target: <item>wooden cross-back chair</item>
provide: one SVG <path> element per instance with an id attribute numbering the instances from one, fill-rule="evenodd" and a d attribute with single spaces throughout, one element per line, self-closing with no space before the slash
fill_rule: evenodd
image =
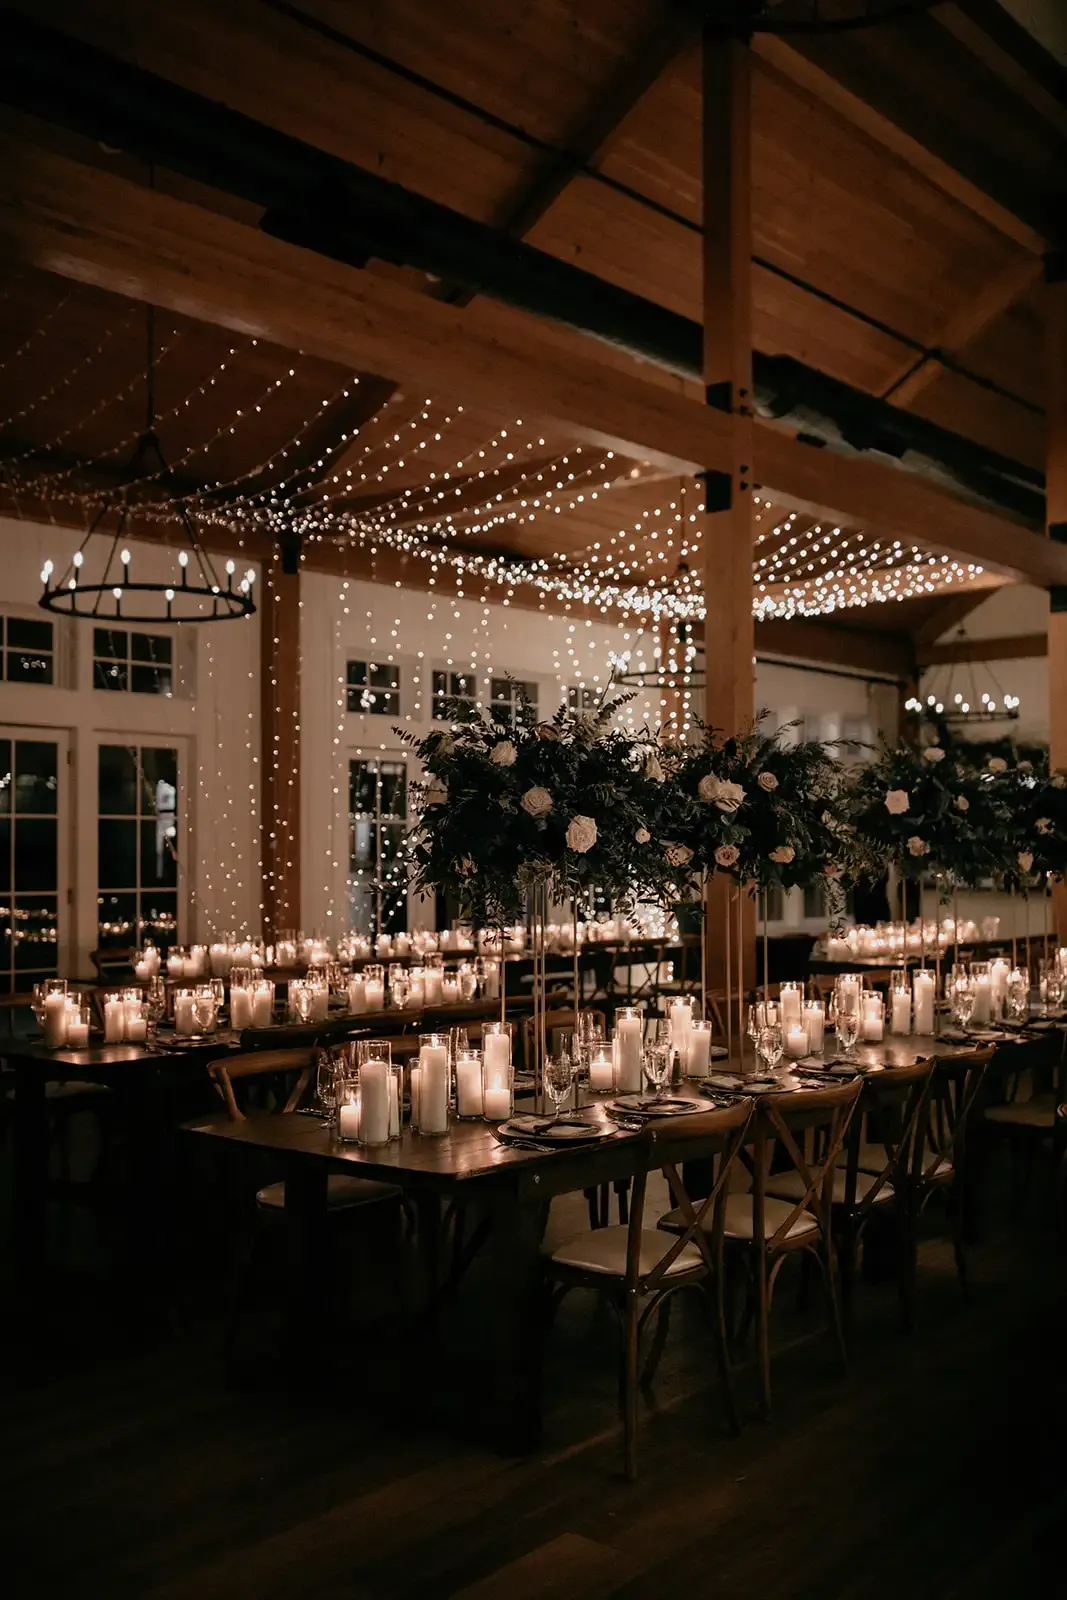
<path id="1" fill-rule="evenodd" d="M 622 1336 L 620 1387 L 626 1477 L 635 1478 L 639 1382 L 651 1383 L 666 1338 L 669 1298 L 683 1288 L 701 1288 L 707 1296 L 715 1350 L 731 1427 L 736 1432 L 738 1424 L 727 1345 L 722 1280 L 723 1217 L 729 1178 L 751 1122 L 752 1108 L 746 1101 L 726 1109 L 654 1122 L 642 1130 L 643 1160 L 634 1178 L 629 1223 L 580 1233 L 555 1247 L 544 1262 L 551 1314 L 568 1291 L 579 1287 L 602 1293 L 616 1313 Z M 660 1233 L 643 1225 L 648 1173 L 662 1170 L 675 1206 L 674 1238 L 667 1244 Z M 713 1162 L 714 1179 L 706 1196 L 695 1201 L 686 1193 L 681 1173 L 682 1162 Z M 638 1372 L 642 1335 L 655 1319 L 655 1338 L 642 1374 Z"/>
<path id="2" fill-rule="evenodd" d="M 967 1293 L 968 1277 L 965 1253 L 966 1163 L 971 1126 L 980 1102 L 981 1093 L 997 1047 L 993 1045 L 963 1055 L 938 1058 L 935 1062 L 922 1156 L 912 1176 L 916 1222 L 935 1192 L 944 1197 L 950 1216 L 954 1257 L 961 1288 Z"/>
<path id="3" fill-rule="evenodd" d="M 545 1031 L 549 1050 L 554 1056 L 560 1052 L 563 1033 L 575 1031 L 575 1012 L 572 1008 L 545 1012 Z M 535 1023 L 532 1015 L 522 1018 L 523 1065 L 529 1067 L 535 1059 Z M 595 1009 L 592 1014 L 598 1025 L 601 1036 L 606 1036 L 605 1013 Z"/>
<path id="4" fill-rule="evenodd" d="M 1042 1151 L 1051 1145 L 1054 1129 L 1056 1108 L 1067 1099 L 1067 1032 L 1058 1030 L 1003 1046 L 998 1053 L 989 1087 L 989 1102 L 983 1105 L 981 1117 L 983 1139 L 1007 1148 L 1011 1162 L 1012 1213 L 1019 1213 Z"/>
<path id="5" fill-rule="evenodd" d="M 852 1120 L 843 1161 L 838 1159 L 830 1190 L 831 1218 L 841 1278 L 841 1302 L 845 1330 L 849 1327 L 859 1243 L 869 1222 L 879 1209 L 895 1208 L 901 1243 L 900 1284 L 902 1321 L 910 1327 L 917 1220 L 917 1181 L 926 1145 L 926 1125 L 934 1079 L 932 1058 L 917 1063 L 883 1070 L 864 1078 L 860 1104 Z M 806 1186 L 805 1179 L 794 1165 L 789 1171 L 769 1176 L 766 1182 L 766 1194 L 785 1200 L 796 1199 Z"/>
<path id="6" fill-rule="evenodd" d="M 752 1193 L 730 1195 L 726 1204 L 724 1233 L 727 1248 L 747 1266 L 749 1283 L 744 1328 L 755 1319 L 761 1395 L 765 1414 L 771 1415 L 769 1316 L 775 1281 L 787 1256 L 805 1251 L 820 1267 L 830 1323 L 843 1368 L 848 1365 L 836 1278 L 832 1226 L 832 1202 L 836 1176 L 863 1086 L 862 1078 L 816 1090 L 762 1096 L 758 1103 L 751 1167 Z M 770 1160 L 777 1150 L 800 1179 L 794 1194 L 784 1199 L 768 1191 Z M 801 1146 L 810 1139 L 815 1152 L 810 1160 Z"/>
<path id="7" fill-rule="evenodd" d="M 263 1050 L 221 1058 L 210 1063 L 208 1070 L 233 1122 L 246 1121 L 245 1112 L 238 1103 L 234 1088 L 235 1082 L 267 1091 L 253 1096 L 258 1103 L 256 1108 L 288 1113 L 296 1110 L 307 1093 L 317 1063 L 317 1052 L 311 1044 L 294 1048 Z"/>

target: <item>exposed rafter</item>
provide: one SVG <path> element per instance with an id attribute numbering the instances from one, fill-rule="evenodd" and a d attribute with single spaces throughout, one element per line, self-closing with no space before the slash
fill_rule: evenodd
<path id="1" fill-rule="evenodd" d="M 1048 641 L 1046 633 L 992 638 L 963 638 L 948 642 L 919 647 L 916 653 L 917 663 L 923 667 L 945 664 L 971 663 L 1045 657 L 1048 652 Z"/>

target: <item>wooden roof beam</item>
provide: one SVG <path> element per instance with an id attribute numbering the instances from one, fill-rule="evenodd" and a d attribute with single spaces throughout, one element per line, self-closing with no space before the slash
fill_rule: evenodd
<path id="1" fill-rule="evenodd" d="M 920 650 L 933 645 L 945 633 L 956 627 L 988 597 L 988 590 L 968 589 L 958 593 L 945 596 L 930 615 L 913 632 L 912 637 L 916 648 Z"/>
<path id="2" fill-rule="evenodd" d="M 695 396 L 690 387 L 518 311 L 481 301 L 464 310 L 435 301 L 387 278 L 353 269 L 191 204 L 16 140 L 0 139 L 0 255 L 279 344 L 495 410 L 513 407 L 555 425 L 566 434 L 681 475 L 728 467 L 730 418 Z M 893 538 L 918 527 L 929 547 L 1039 585 L 1067 584 L 1067 549 L 880 461 L 808 447 L 777 426 L 756 422 L 751 478 L 796 505 L 805 503 Z"/>
<path id="3" fill-rule="evenodd" d="M 868 672 L 905 681 L 910 679 L 914 670 L 914 653 L 907 635 L 841 627 L 809 619 L 771 619 L 757 620 L 755 627 L 755 645 L 757 656 L 846 668 L 858 672 Z"/>
<path id="4" fill-rule="evenodd" d="M 982 639 L 965 638 L 944 643 L 921 646 L 916 650 L 916 660 L 920 668 L 943 664 L 978 663 L 994 661 L 1045 657 L 1048 653 L 1048 641 L 1047 634 L 1035 634 Z"/>

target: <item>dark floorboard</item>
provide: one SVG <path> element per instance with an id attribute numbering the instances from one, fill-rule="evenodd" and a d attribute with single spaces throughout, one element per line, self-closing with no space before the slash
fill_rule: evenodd
<path id="1" fill-rule="evenodd" d="M 639 1600 L 664 1594 L 773 1600 L 971 1600 L 1065 1593 L 1047 1574 L 1067 1513 L 1062 1460 L 1065 1429 L 1063 1261 L 1035 1221 L 1010 1230 L 1001 1223 L 973 1253 L 974 1297 L 963 1303 L 944 1242 L 932 1236 L 921 1252 L 919 1333 L 908 1341 L 897 1335 L 892 1285 L 860 1284 L 851 1373 L 839 1376 L 813 1313 L 799 1313 L 788 1279 L 774 1308 L 776 1420 L 756 1421 L 751 1369 L 740 1372 L 747 1426 L 739 1440 L 727 1438 L 698 1308 L 678 1315 L 652 1405 L 643 1409 L 638 1484 L 621 1480 L 612 1323 L 586 1299 L 566 1303 L 553 1337 L 546 1375 L 546 1444 L 534 1459 L 499 1458 L 477 1442 L 484 1410 L 466 1386 L 480 1359 L 477 1279 L 443 1346 L 426 1333 L 404 1342 L 394 1326 L 340 1325 L 322 1333 L 300 1374 L 285 1373 L 266 1330 L 255 1329 L 242 1382 L 226 1382 L 219 1353 L 224 1281 L 207 1273 L 177 1296 L 178 1327 L 147 1341 L 107 1278 L 98 1272 L 58 1278 L 47 1328 L 29 1352 L 6 1323 L 0 1423 L 0 1591 L 10 1600 L 86 1597 L 96 1600 L 389 1600 L 457 1596 L 469 1600 Z"/>

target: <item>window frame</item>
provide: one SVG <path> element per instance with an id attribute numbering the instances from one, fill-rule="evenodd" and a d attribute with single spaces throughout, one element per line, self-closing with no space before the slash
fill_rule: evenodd
<path id="1" fill-rule="evenodd" d="M 63 641 L 57 618 L 43 615 L 38 608 L 34 613 L 25 608 L 4 606 L 0 611 L 0 683 L 19 689 L 24 687 L 51 688 L 63 686 Z M 51 677 L 47 680 L 32 677 L 12 679 L 8 674 L 8 658 L 13 649 L 18 654 L 47 656 L 51 665 Z M 35 647 L 11 646 L 9 642 L 9 627 L 12 622 L 32 623 L 49 627 L 51 631 L 51 643 L 47 650 Z"/>
<path id="2" fill-rule="evenodd" d="M 176 921 L 174 943 L 186 943 L 190 889 L 195 869 L 189 855 L 191 790 L 187 778 L 194 759 L 192 742 L 186 735 L 146 733 L 135 729 L 125 733 L 117 729 L 95 732 L 84 757 L 84 823 L 82 858 L 91 867 L 84 886 L 85 917 L 84 932 L 88 939 L 88 950 L 99 948 L 100 892 L 136 895 L 136 944 L 142 938 L 141 895 L 151 890 L 142 886 L 140 866 L 140 827 L 144 818 L 140 805 L 135 819 L 129 813 L 101 812 L 99 805 L 100 748 L 118 745 L 141 752 L 146 749 L 174 750 L 177 757 L 176 825 L 177 877 L 175 888 L 159 891 L 175 895 Z M 99 826 L 100 819 L 136 820 L 137 872 L 137 886 L 100 889 Z"/>
<path id="3" fill-rule="evenodd" d="M 122 619 L 94 619 L 89 656 L 89 684 L 95 694 L 135 694 L 150 700 L 173 700 L 181 697 L 178 690 L 179 678 L 178 639 L 176 630 L 165 625 L 145 624 L 134 625 Z M 153 639 L 165 640 L 169 644 L 170 658 L 168 663 L 142 660 L 133 654 L 133 640 L 135 635 Z M 168 667 L 172 683 L 169 692 L 134 687 L 133 676 L 137 668 L 158 672 Z M 122 633 L 126 640 L 125 656 L 104 656 L 97 653 L 96 636 L 98 631 Z M 124 666 L 126 681 L 118 688 L 108 688 L 96 681 L 98 663 L 104 665 L 111 663 Z"/>
<path id="4" fill-rule="evenodd" d="M 540 716 L 541 691 L 542 686 L 538 678 L 521 678 L 494 674 L 490 676 L 488 704 L 493 721 L 515 726 L 516 712 L 522 702 L 522 691 L 534 691 L 526 696 L 535 718 Z M 496 684 L 505 685 L 508 692 L 506 701 L 494 693 Z M 498 713 L 506 706 L 508 713 L 506 719 Z"/>
<path id="5" fill-rule="evenodd" d="M 70 730 L 49 725 L 4 723 L 0 725 L 0 738 L 11 741 L 13 772 L 15 761 L 14 745 L 18 743 L 50 743 L 56 746 L 57 793 L 56 800 L 57 882 L 55 891 L 57 972 L 61 975 L 71 969 L 72 933 L 75 905 L 71 882 L 72 844 L 71 831 L 74 814 L 75 794 L 71 756 L 72 747 Z M 10 971 L 0 968 L 0 992 L 24 992 L 14 988 L 18 973 L 13 960 Z M 40 969 L 26 972 L 27 992 L 37 978 L 51 975 Z M 27 896 L 46 896 L 50 891 L 24 890 Z M 13 905 L 17 893 L 13 886 L 6 894 L 7 901 Z M 50 817 L 52 813 L 24 813 L 29 817 L 39 816 Z M 11 810 L 7 815 L 16 821 L 20 813 Z"/>
<path id="6" fill-rule="evenodd" d="M 445 665 L 433 665 L 430 670 L 429 696 L 430 708 L 430 720 L 443 726 L 455 726 L 462 725 L 463 718 L 458 723 L 454 720 L 440 715 L 437 709 L 437 695 L 434 685 L 435 678 L 442 675 L 447 679 L 450 687 L 456 678 L 469 679 L 473 685 L 473 692 L 469 695 L 446 694 L 443 698 L 447 700 L 454 700 L 471 706 L 471 721 L 477 716 L 483 703 L 482 680 L 478 673 Z"/>
<path id="7" fill-rule="evenodd" d="M 345 654 L 345 706 L 347 715 L 375 717 L 386 716 L 399 717 L 403 716 L 405 683 L 403 666 L 399 661 L 383 662 L 369 656 L 362 658 Z M 360 692 L 364 695 L 381 696 L 383 700 L 391 700 L 395 695 L 395 704 L 352 706 L 351 699 L 353 692 Z M 393 672 L 396 676 L 395 685 L 377 686 L 371 683 L 370 678 L 373 671 Z M 350 675 L 352 667 L 363 667 L 366 681 L 362 684 L 352 682 Z"/>

